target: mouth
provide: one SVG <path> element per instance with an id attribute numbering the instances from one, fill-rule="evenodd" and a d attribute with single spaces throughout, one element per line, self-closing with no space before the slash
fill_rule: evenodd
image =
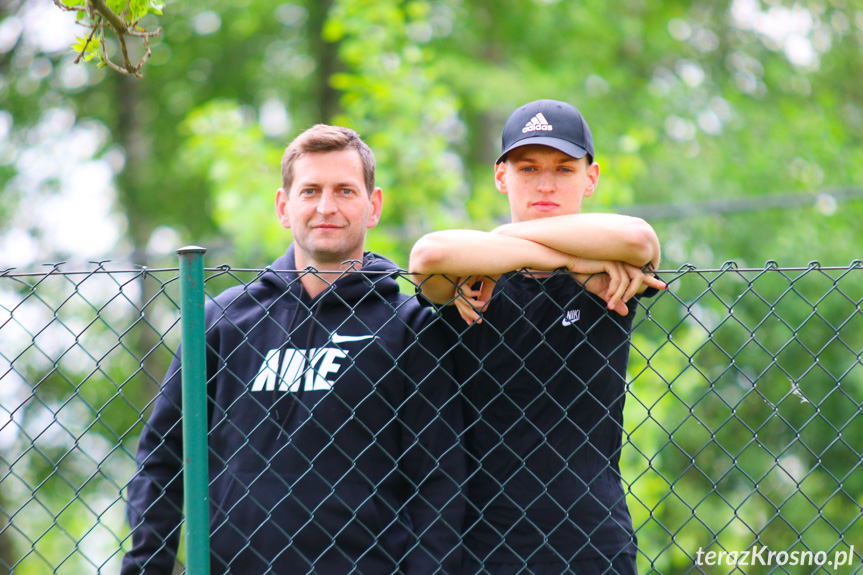
<path id="1" fill-rule="evenodd" d="M 557 209 L 560 207 L 558 203 L 547 201 L 539 201 L 531 204 L 530 207 L 539 211 L 552 211 Z"/>
<path id="2" fill-rule="evenodd" d="M 325 231 L 334 231 L 342 229 L 342 227 L 336 224 L 328 223 L 324 223 L 320 224 L 317 224 L 310 227 L 315 230 L 327 232 Z"/>

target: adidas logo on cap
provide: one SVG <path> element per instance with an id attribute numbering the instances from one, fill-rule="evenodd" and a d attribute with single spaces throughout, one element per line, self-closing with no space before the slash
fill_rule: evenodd
<path id="1" fill-rule="evenodd" d="M 505 124 L 501 139 L 501 153 L 495 164 L 505 161 L 508 153 L 515 148 L 533 144 L 544 145 L 558 150 L 574 158 L 581 158 L 588 154 L 592 160 L 594 153 L 593 139 L 589 127 L 579 111 L 570 104 L 554 100 L 543 99 L 525 104 L 512 113 Z"/>
<path id="2" fill-rule="evenodd" d="M 553 127 L 546 119 L 542 113 L 538 113 L 528 122 L 526 124 L 522 130 L 522 133 L 526 133 L 536 131 L 552 131 Z"/>

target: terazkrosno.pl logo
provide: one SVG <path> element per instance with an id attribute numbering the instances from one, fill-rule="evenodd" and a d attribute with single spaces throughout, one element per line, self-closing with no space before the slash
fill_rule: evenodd
<path id="1" fill-rule="evenodd" d="M 856 555 L 852 544 L 848 550 L 834 549 L 832 554 L 824 551 L 801 550 L 785 551 L 773 551 L 764 546 L 754 545 L 751 549 L 740 551 L 728 551 L 723 549 L 707 551 L 700 547 L 695 556 L 695 566 L 719 566 L 744 567 L 760 565 L 765 566 L 824 566 L 835 569 L 839 567 L 852 565 Z"/>

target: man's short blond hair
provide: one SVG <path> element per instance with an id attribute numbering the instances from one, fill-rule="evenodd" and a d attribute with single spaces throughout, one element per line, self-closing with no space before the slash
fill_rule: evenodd
<path id="1" fill-rule="evenodd" d="M 294 177 L 293 170 L 294 164 L 299 157 L 306 153 L 343 151 L 353 149 L 359 153 L 363 168 L 363 173 L 367 194 L 371 194 L 375 187 L 375 158 L 370 148 L 353 129 L 323 124 L 318 124 L 306 130 L 296 137 L 286 149 L 282 161 L 282 186 L 284 190 L 289 191 Z"/>

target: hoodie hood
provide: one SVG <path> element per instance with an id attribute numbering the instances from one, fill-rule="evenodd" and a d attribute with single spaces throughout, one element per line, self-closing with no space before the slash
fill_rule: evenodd
<path id="1" fill-rule="evenodd" d="M 343 303 L 351 306 L 369 293 L 370 286 L 374 286 L 374 291 L 389 300 L 397 296 L 399 288 L 396 278 L 402 270 L 393 262 L 378 254 L 366 251 L 363 255 L 362 263 L 357 262 L 341 274 L 329 272 L 322 274 L 324 278 L 331 282 L 331 287 L 317 296 L 314 300 L 320 300 L 319 305 L 328 306 Z M 295 245 L 292 243 L 284 255 L 275 260 L 260 280 L 263 284 L 278 291 L 289 291 L 298 296 L 304 293 L 298 272 L 295 262 Z M 352 273 L 361 270 L 365 273 Z"/>

